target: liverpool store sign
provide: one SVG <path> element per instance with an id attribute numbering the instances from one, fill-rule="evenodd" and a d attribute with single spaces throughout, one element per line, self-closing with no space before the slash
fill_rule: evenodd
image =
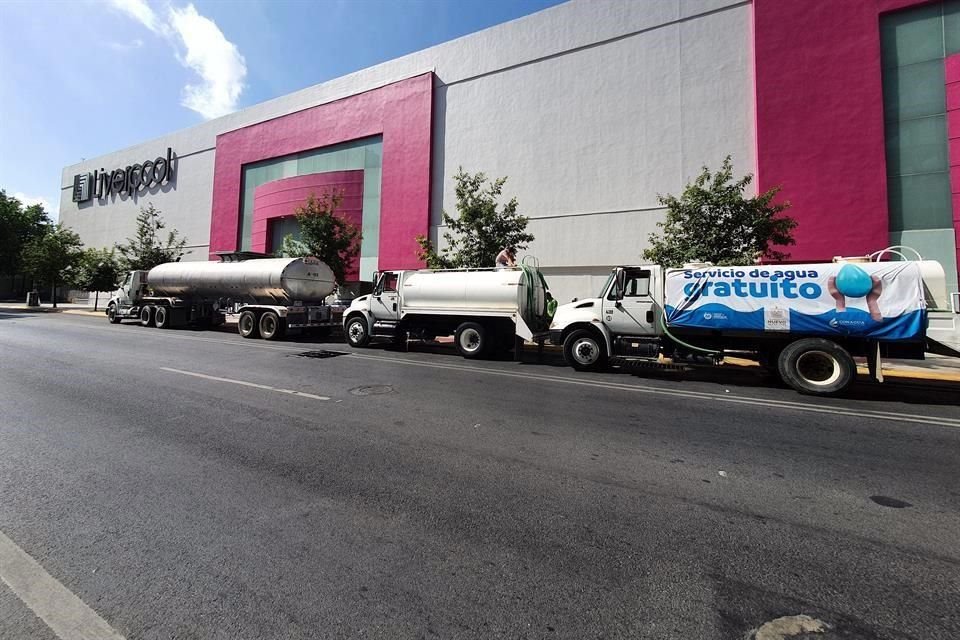
<path id="1" fill-rule="evenodd" d="M 94 197 L 102 200 L 111 194 L 132 194 L 174 180 L 176 156 L 168 146 L 166 156 L 108 171 L 102 169 L 90 173 L 74 175 L 74 179 L 72 200 L 77 203 L 89 201 Z"/>

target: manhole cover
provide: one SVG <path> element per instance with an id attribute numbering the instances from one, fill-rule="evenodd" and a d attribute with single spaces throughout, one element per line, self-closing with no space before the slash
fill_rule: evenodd
<path id="1" fill-rule="evenodd" d="M 872 501 L 879 505 L 892 508 L 899 508 L 912 507 L 911 503 L 887 496 L 875 495 L 876 496 L 869 496 Z"/>
<path id="2" fill-rule="evenodd" d="M 351 389 L 349 392 L 354 395 L 361 396 L 375 395 L 388 394 L 394 391 L 392 386 L 388 385 L 372 385 L 370 386 L 362 386 Z"/>
<path id="3" fill-rule="evenodd" d="M 348 355 L 348 352 L 345 352 L 322 350 L 310 351 L 296 354 L 292 354 L 297 357 L 314 358 L 322 359 L 323 358 L 330 358 L 339 356 Z"/>

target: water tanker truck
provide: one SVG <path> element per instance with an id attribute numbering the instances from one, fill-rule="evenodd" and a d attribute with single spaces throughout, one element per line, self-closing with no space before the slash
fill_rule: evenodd
<path id="1" fill-rule="evenodd" d="M 236 259 L 228 255 L 222 262 L 178 262 L 161 264 L 148 271 L 131 271 L 108 303 L 106 314 L 112 324 L 126 319 L 137 320 L 143 325 L 166 329 L 183 326 L 213 326 L 222 324 L 228 315 L 236 315 L 239 333 L 246 338 L 281 339 L 288 330 L 294 332 L 309 330 L 318 333 L 328 333 L 340 323 L 342 309 L 325 303 L 337 285 L 329 267 L 315 258 L 282 258 Z"/>
<path id="2" fill-rule="evenodd" d="M 795 390 L 812 395 L 830 395 L 842 392 L 856 377 L 855 355 L 865 357 L 872 377 L 882 383 L 881 358 L 923 359 L 926 352 L 957 356 L 958 346 L 948 330 L 939 333 L 945 324 L 954 325 L 956 317 L 947 307 L 944 270 L 939 263 L 922 259 L 880 262 L 864 257 L 817 264 L 728 266 L 693 264 L 677 269 L 664 269 L 656 265 L 616 266 L 598 296 L 559 306 L 549 328 L 549 341 L 562 346 L 565 362 L 577 370 L 597 370 L 612 362 L 642 361 L 654 367 L 668 359 L 719 364 L 726 355 L 758 360 Z M 891 252 L 889 248 L 873 255 L 876 259 Z"/>
<path id="3" fill-rule="evenodd" d="M 365 347 L 374 337 L 402 341 L 410 337 L 429 340 L 438 336 L 453 335 L 457 350 L 464 358 L 477 358 L 511 350 L 518 339 L 532 339 L 535 333 L 546 329 L 555 304 L 538 269 L 530 266 L 500 269 L 422 270 L 383 271 L 375 276 L 373 293 L 355 299 L 343 315 L 345 337 L 352 347 Z"/>

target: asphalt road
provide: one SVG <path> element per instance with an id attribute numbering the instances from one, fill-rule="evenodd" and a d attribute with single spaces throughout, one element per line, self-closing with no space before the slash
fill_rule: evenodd
<path id="1" fill-rule="evenodd" d="M 584 374 L 549 364 L 470 362 L 437 348 L 352 350 L 340 343 L 247 341 L 227 332 L 165 331 L 77 316 L 0 314 L 0 533 L 117 633 L 130 638 L 740 638 L 774 618 L 804 613 L 831 627 L 821 638 L 960 638 L 960 395 L 956 387 L 859 386 L 845 399 L 809 399 L 748 373 L 658 374 L 623 372 Z M 0 563 L 0 638 L 57 638 L 57 634 L 25 604 L 29 589 L 9 587 L 11 564 Z"/>

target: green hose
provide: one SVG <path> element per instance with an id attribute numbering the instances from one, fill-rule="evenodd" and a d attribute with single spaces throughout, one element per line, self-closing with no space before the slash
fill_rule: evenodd
<path id="1" fill-rule="evenodd" d="M 550 321 L 555 313 L 558 305 L 557 301 L 551 297 L 547 299 L 548 291 L 548 286 L 541 272 L 536 268 L 523 263 L 519 265 L 524 274 L 524 277 L 527 282 L 527 309 L 536 310 L 537 318 L 546 318 L 546 325 Z M 536 290 L 534 285 L 538 279 L 541 284 L 545 294 L 544 304 L 542 309 L 537 308 Z"/>
<path id="2" fill-rule="evenodd" d="M 664 309 L 660 315 L 660 323 L 665 335 L 667 336 L 676 343 L 693 350 L 715 355 L 722 355 L 721 351 L 702 348 L 687 343 L 677 338 L 672 334 L 670 332 L 666 324 L 665 319 L 666 313 Z"/>

